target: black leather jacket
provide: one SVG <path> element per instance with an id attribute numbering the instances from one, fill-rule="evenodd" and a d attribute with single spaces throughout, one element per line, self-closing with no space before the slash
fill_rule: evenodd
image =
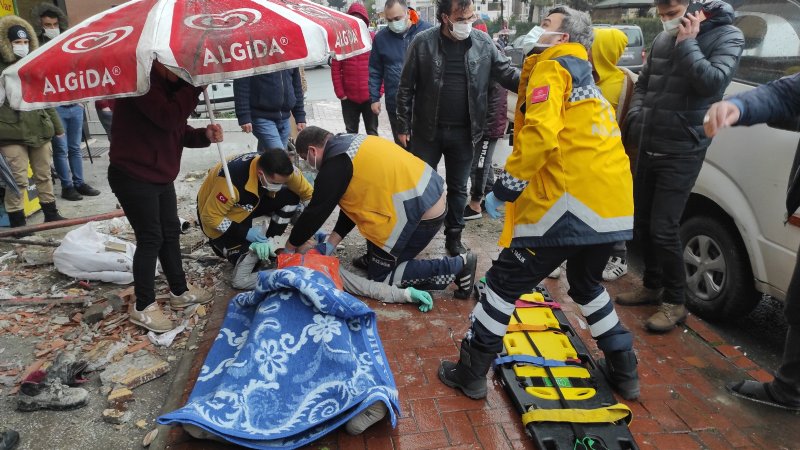
<path id="1" fill-rule="evenodd" d="M 435 140 L 438 124 L 438 112 L 440 95 L 445 69 L 445 56 L 441 49 L 443 36 L 439 25 L 418 34 L 413 41 L 408 51 L 401 76 L 397 99 L 397 120 L 400 134 L 408 134 L 426 141 Z M 507 89 L 516 92 L 519 82 L 519 70 L 512 67 L 509 59 L 498 51 L 491 39 L 486 33 L 474 29 L 470 34 L 471 44 L 465 55 L 468 80 L 468 98 L 471 134 L 473 143 L 479 142 L 482 138 L 487 118 L 487 106 L 490 81 L 494 80 Z"/>
<path id="2" fill-rule="evenodd" d="M 734 12 L 730 5 L 718 0 L 711 0 L 703 5 L 707 19 L 701 23 L 700 31 L 695 39 L 686 39 L 676 45 L 676 38 L 664 32 L 660 33 L 654 41 L 646 63 L 635 86 L 634 95 L 622 127 L 625 146 L 652 153 L 673 154 L 693 153 L 705 150 L 712 142 L 703 131 L 703 119 L 710 105 L 720 100 L 731 81 L 744 46 L 743 33 L 733 25 Z"/>

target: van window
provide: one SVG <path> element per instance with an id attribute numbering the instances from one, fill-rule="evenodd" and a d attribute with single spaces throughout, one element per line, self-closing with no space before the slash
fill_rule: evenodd
<path id="1" fill-rule="evenodd" d="M 743 52 L 735 77 L 737 81 L 753 84 L 765 83 L 800 71 L 800 5 L 791 1 L 767 0 L 746 1 L 736 8 L 736 17 L 734 23 L 743 33 L 745 40 Z"/>
<path id="2" fill-rule="evenodd" d="M 626 35 L 628 39 L 627 47 L 643 47 L 643 39 L 642 34 L 639 30 L 635 29 L 621 29 Z"/>

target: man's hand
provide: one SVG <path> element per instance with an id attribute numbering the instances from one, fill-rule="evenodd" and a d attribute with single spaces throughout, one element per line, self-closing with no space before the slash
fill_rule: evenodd
<path id="1" fill-rule="evenodd" d="M 274 250 L 272 242 L 268 240 L 267 242 L 254 242 L 248 247 L 262 260 L 266 260 L 270 258 L 275 258 L 276 254 Z"/>
<path id="2" fill-rule="evenodd" d="M 398 139 L 403 147 L 407 147 L 410 139 L 410 135 L 406 134 L 398 134 Z"/>
<path id="3" fill-rule="evenodd" d="M 375 102 L 371 104 L 371 108 L 372 112 L 376 115 L 379 115 L 381 111 L 381 103 L 379 102 Z"/>
<path id="4" fill-rule="evenodd" d="M 737 106 L 733 103 L 728 101 L 723 101 L 713 104 L 707 113 L 704 119 L 704 128 L 705 134 L 709 137 L 713 137 L 722 129 L 734 125 L 738 122 L 741 113 Z"/>
<path id="5" fill-rule="evenodd" d="M 55 137 L 59 138 L 63 138 L 65 135 L 65 133 L 62 133 L 55 136 Z"/>
<path id="6" fill-rule="evenodd" d="M 348 98 L 347 96 L 343 96 L 340 100 L 347 100 Z"/>
<path id="7" fill-rule="evenodd" d="M 247 123 L 240 126 L 243 132 L 247 133 L 251 133 L 252 131 L 252 125 L 251 123 Z"/>
<path id="8" fill-rule="evenodd" d="M 222 128 L 220 124 L 209 124 L 206 128 L 206 137 L 213 143 L 223 142 L 223 132 Z"/>
<path id="9" fill-rule="evenodd" d="M 408 294 L 412 301 L 419 304 L 418 309 L 422 312 L 426 312 L 430 311 L 433 307 L 433 300 L 431 296 L 428 292 L 418 290 L 412 287 L 408 287 L 406 290 Z"/>
<path id="10" fill-rule="evenodd" d="M 503 212 L 499 211 L 499 208 L 505 204 L 498 199 L 497 199 L 493 192 L 490 192 L 485 199 L 485 208 L 488 215 L 493 219 L 497 219 L 503 216 Z"/>
<path id="11" fill-rule="evenodd" d="M 693 14 L 689 14 L 681 19 L 681 22 L 678 26 L 678 34 L 676 40 L 676 45 L 681 42 L 687 39 L 692 39 L 696 38 L 700 30 L 701 17 L 700 12 Z"/>
<path id="12" fill-rule="evenodd" d="M 246 236 L 246 240 L 250 242 L 267 242 L 267 238 L 261 232 L 261 227 L 256 226 L 249 229 Z"/>
<path id="13" fill-rule="evenodd" d="M 301 131 L 306 128 L 306 123 L 304 122 L 300 122 L 296 124 L 297 126 L 297 130 L 300 131 Z"/>

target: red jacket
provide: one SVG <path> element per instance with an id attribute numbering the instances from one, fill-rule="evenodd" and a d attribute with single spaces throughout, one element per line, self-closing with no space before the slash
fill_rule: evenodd
<path id="1" fill-rule="evenodd" d="M 138 97 L 129 97 L 116 100 L 112 124 L 109 158 L 110 165 L 124 172 L 130 177 L 140 181 L 158 184 L 165 184 L 173 182 L 179 173 L 183 147 L 208 147 L 211 141 L 206 137 L 204 128 L 194 129 L 187 124 L 187 119 L 198 103 L 202 89 L 192 86 L 181 80 L 173 84 L 157 74 L 150 73 L 150 92 Z"/>
<path id="2" fill-rule="evenodd" d="M 331 73 L 335 94 L 340 100 L 345 97 L 349 100 L 356 103 L 364 103 L 370 100 L 368 83 L 369 81 L 369 63 L 370 53 L 369 52 L 340 61 L 334 59 L 331 63 Z M 363 4 L 359 3 L 353 3 L 348 10 L 348 14 L 355 16 L 360 18 L 368 24 L 369 23 L 367 10 Z"/>

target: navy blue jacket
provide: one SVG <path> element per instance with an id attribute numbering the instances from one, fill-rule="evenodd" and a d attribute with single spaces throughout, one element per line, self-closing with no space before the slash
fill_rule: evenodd
<path id="1" fill-rule="evenodd" d="M 299 69 L 295 68 L 233 80 L 235 111 L 240 125 L 252 123 L 253 118 L 260 118 L 273 120 L 286 119 L 290 118 L 290 113 L 294 115 L 296 122 L 301 123 L 306 123 L 306 114 L 304 108 L 304 99 Z"/>
<path id="2" fill-rule="evenodd" d="M 373 40 L 369 63 L 369 91 L 371 103 L 379 102 L 381 95 L 381 85 L 383 84 L 386 97 L 385 100 L 387 111 L 394 114 L 396 110 L 396 97 L 400 81 L 400 77 L 404 63 L 406 52 L 411 42 L 418 33 L 431 27 L 430 24 L 420 19 L 417 24 L 412 24 L 405 34 L 401 35 L 393 32 L 387 27 L 377 33 Z"/>

